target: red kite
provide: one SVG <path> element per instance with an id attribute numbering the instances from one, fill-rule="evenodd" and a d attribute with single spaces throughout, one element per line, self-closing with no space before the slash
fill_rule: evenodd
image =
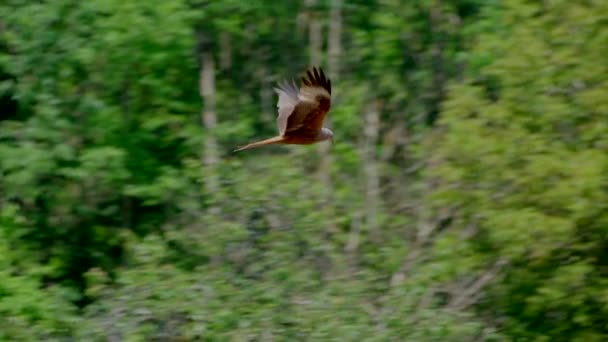
<path id="1" fill-rule="evenodd" d="M 252 143 L 236 149 L 234 152 L 266 145 L 275 144 L 311 144 L 333 138 L 333 132 L 326 127 L 322 127 L 325 118 L 330 109 L 331 99 L 331 83 L 320 68 L 314 68 L 307 70 L 307 77 L 302 77 L 302 85 L 299 89 L 293 80 L 291 83 L 284 81 L 274 88 L 279 97 L 277 106 L 278 110 L 277 122 L 279 135 L 268 139 Z"/>

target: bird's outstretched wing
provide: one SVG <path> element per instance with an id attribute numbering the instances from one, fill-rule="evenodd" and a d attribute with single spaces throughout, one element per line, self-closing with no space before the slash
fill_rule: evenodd
<path id="1" fill-rule="evenodd" d="M 331 82 L 325 75 L 322 69 L 313 67 L 307 71 L 307 76 L 302 78 L 302 86 L 299 90 L 294 81 L 290 83 L 286 81 L 282 82 L 275 90 L 279 96 L 278 105 L 278 114 L 277 123 L 280 135 L 282 136 L 289 132 L 293 132 L 302 129 L 313 131 L 317 131 L 321 129 L 326 115 L 330 108 L 331 100 Z"/>
<path id="2" fill-rule="evenodd" d="M 297 86 L 293 80 L 291 82 L 285 81 L 279 83 L 278 87 L 274 89 L 279 97 L 277 105 L 278 111 L 277 123 L 280 135 L 283 136 L 286 131 L 288 119 L 294 111 L 299 101 L 298 96 L 299 90 Z"/>

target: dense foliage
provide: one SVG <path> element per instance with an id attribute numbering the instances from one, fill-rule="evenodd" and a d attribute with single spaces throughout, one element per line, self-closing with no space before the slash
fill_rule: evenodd
<path id="1" fill-rule="evenodd" d="M 11 0 L 0 2 L 0 340 L 215 340 L 602 341 L 608 339 L 608 119 L 608 2 L 604 1 L 352 0 L 244 1 L 149 0 L 33 1 Z M 307 66 L 319 63 L 333 79 L 334 99 L 329 123 L 337 136 L 332 146 L 283 146 L 232 154 L 235 146 L 276 133 L 274 82 L 299 75 Z"/>

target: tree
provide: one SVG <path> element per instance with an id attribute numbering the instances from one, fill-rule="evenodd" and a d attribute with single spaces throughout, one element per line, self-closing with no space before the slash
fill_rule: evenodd
<path id="1" fill-rule="evenodd" d="M 537 4 L 515 2 L 506 4 L 497 31 L 482 34 L 469 58 L 471 67 L 465 82 L 451 85 L 441 118 L 442 136 L 432 145 L 438 167 L 431 173 L 441 179 L 442 184 L 435 193 L 435 205 L 457 207 L 456 224 L 443 239 L 468 252 L 457 258 L 460 264 L 467 265 L 458 272 L 464 280 L 467 273 L 478 272 L 502 259 L 508 266 L 494 275 L 485 296 L 475 295 L 465 301 L 469 305 L 476 304 L 479 313 L 514 338 L 528 338 L 538 340 L 604 340 L 608 335 L 603 321 L 606 314 L 605 285 L 607 191 L 605 187 L 607 158 L 604 138 L 608 132 L 601 115 L 607 108 L 606 98 L 598 95 L 606 90 L 606 66 L 597 47 L 606 45 L 608 36 L 599 34 L 602 21 L 600 14 L 608 9 L 604 3 L 576 3 L 556 2 Z"/>
<path id="2" fill-rule="evenodd" d="M 72 334 L 74 323 L 78 321 L 75 308 L 69 301 L 73 293 L 69 289 L 57 284 L 43 284 L 44 266 L 37 263 L 31 259 L 31 251 L 10 244 L 13 240 L 11 235 L 19 234 L 19 230 L 24 223 L 25 218 L 19 215 L 15 207 L 11 205 L 4 205 L 0 210 L 0 339 L 7 340 L 59 340 Z"/>
<path id="3" fill-rule="evenodd" d="M 140 339 L 417 340 L 605 340 L 606 188 L 606 98 L 605 36 L 602 24 L 607 5 L 594 2 L 403 1 L 293 1 L 187 0 L 142 2 L 113 0 L 33 2 L 13 0 L 0 2 L 0 278 L 0 334 L 7 339 Z M 331 147 L 278 146 L 238 155 L 230 153 L 235 146 L 276 132 L 274 82 L 297 75 L 311 63 L 322 65 L 332 79 L 335 100 L 329 117 L 337 138 Z"/>

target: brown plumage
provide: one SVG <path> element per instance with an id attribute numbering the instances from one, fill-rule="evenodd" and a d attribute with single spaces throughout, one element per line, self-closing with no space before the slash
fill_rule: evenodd
<path id="1" fill-rule="evenodd" d="M 306 72 L 306 76 L 302 78 L 302 85 L 299 89 L 294 82 L 283 81 L 274 89 L 279 97 L 277 105 L 278 109 L 277 123 L 279 135 L 268 139 L 252 143 L 236 149 L 235 152 L 266 145 L 275 144 L 311 144 L 333 138 L 333 132 L 327 128 L 323 127 L 323 123 L 331 105 L 331 82 L 325 75 L 322 69 L 313 67 Z"/>

